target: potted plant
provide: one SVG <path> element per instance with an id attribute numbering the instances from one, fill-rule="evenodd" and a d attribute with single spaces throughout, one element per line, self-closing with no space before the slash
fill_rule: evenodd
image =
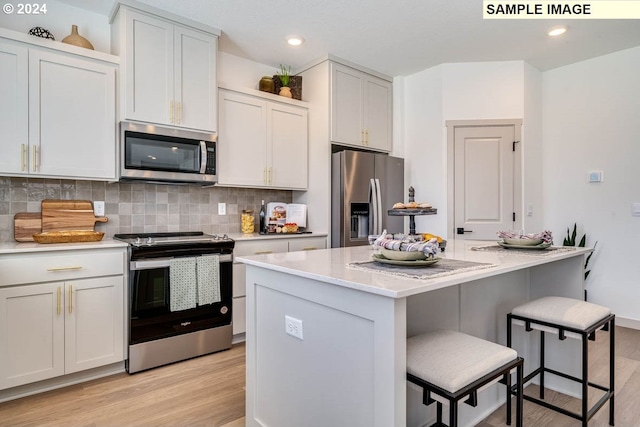
<path id="1" fill-rule="evenodd" d="M 288 68 L 281 64 L 280 71 L 276 74 L 279 78 L 282 85 L 279 92 L 279 95 L 287 97 L 292 99 L 292 94 L 289 86 L 290 82 L 290 66 Z"/>

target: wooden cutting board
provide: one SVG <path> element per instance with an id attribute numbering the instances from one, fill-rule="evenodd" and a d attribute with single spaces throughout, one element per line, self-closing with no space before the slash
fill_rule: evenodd
<path id="1" fill-rule="evenodd" d="M 37 212 L 38 213 L 18 213 L 14 215 L 14 239 L 19 242 L 34 242 L 33 234 L 41 233 L 42 229 L 42 220 L 41 213 Z"/>
<path id="2" fill-rule="evenodd" d="M 41 201 L 42 219 L 42 232 L 69 231 L 94 231 L 95 222 L 108 222 L 108 217 L 97 217 L 94 215 L 93 208 L 91 201 L 85 200 L 64 200 L 46 199 Z"/>

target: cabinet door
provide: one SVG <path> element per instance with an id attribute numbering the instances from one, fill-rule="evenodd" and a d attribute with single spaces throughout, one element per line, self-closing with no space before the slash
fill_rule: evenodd
<path id="1" fill-rule="evenodd" d="M 116 173 L 115 69 L 110 66 L 61 54 L 32 50 L 29 54 L 30 61 L 29 86 L 29 130 L 30 152 L 36 155 L 31 160 L 32 174 L 52 176 L 105 179 L 115 179 Z"/>
<path id="2" fill-rule="evenodd" d="M 66 305 L 65 338 L 65 373 L 71 373 L 124 360 L 124 320 L 123 279 L 122 275 L 112 277 L 96 278 L 65 282 L 66 290 L 65 301 Z"/>
<path id="3" fill-rule="evenodd" d="M 125 118 L 129 119 L 162 124 L 173 124 L 175 120 L 174 97 L 173 89 L 174 85 L 173 24 L 163 20 L 152 17 L 148 15 L 127 10 L 126 19 L 126 48 L 125 71 L 123 75 L 125 82 Z"/>
<path id="4" fill-rule="evenodd" d="M 2 129 L 2 136 L 0 140 L 0 173 L 27 174 L 28 161 L 28 50 L 22 47 L 1 43 L 0 48 L 0 129 Z"/>
<path id="5" fill-rule="evenodd" d="M 216 92 L 217 88 L 216 67 L 217 37 L 182 27 L 176 26 L 174 30 L 175 62 L 175 82 L 176 124 L 183 127 L 212 131 L 216 131 L 217 111 Z"/>
<path id="6" fill-rule="evenodd" d="M 12 387 L 46 379 L 64 374 L 64 309 L 63 282 L 45 284 L 0 288 L 0 359 L 0 389 Z"/>
<path id="7" fill-rule="evenodd" d="M 363 146 L 364 136 L 362 102 L 363 96 L 362 73 L 349 67 L 343 66 L 332 62 L 331 67 L 331 141 L 338 143 L 355 146 Z"/>
<path id="8" fill-rule="evenodd" d="M 267 163 L 271 165 L 268 172 L 270 185 L 274 187 L 296 189 L 306 189 L 308 185 L 308 115 L 307 109 L 276 103 L 268 103 L 267 138 L 269 146 L 268 159 Z"/>
<path id="9" fill-rule="evenodd" d="M 367 76 L 365 80 L 364 101 L 364 113 L 365 117 L 364 124 L 366 135 L 366 144 L 368 148 L 387 151 L 391 151 L 392 147 L 392 83 L 372 76 Z"/>
<path id="10" fill-rule="evenodd" d="M 267 177 L 266 112 L 266 102 L 250 96 L 221 90 L 219 96 L 219 103 L 220 113 L 219 117 L 218 162 L 218 174 L 219 184 L 259 187 L 267 187 Z"/>

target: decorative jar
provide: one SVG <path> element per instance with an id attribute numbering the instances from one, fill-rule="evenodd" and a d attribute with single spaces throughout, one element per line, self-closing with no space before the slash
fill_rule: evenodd
<path id="1" fill-rule="evenodd" d="M 242 210 L 241 219 L 241 232 L 247 234 L 254 233 L 254 210 Z"/>

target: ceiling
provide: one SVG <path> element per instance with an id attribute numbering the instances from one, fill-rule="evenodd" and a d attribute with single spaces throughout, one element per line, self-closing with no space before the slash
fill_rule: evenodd
<path id="1" fill-rule="evenodd" d="M 276 67 L 280 64 L 290 65 L 295 69 L 324 55 L 331 54 L 391 76 L 409 75 L 442 63 L 514 60 L 523 60 L 542 71 L 640 45 L 640 23 L 636 20 L 482 20 L 482 0 L 270 0 L 139 0 L 142 2 L 220 29 L 222 33 L 219 44 L 221 51 Z M 105 15 L 109 14 L 115 0 L 58 0 L 65 3 Z M 557 39 L 546 36 L 547 29 L 560 24 L 568 26 L 568 32 Z M 291 34 L 301 35 L 307 40 L 302 46 L 292 47 L 286 44 L 285 37 Z"/>

